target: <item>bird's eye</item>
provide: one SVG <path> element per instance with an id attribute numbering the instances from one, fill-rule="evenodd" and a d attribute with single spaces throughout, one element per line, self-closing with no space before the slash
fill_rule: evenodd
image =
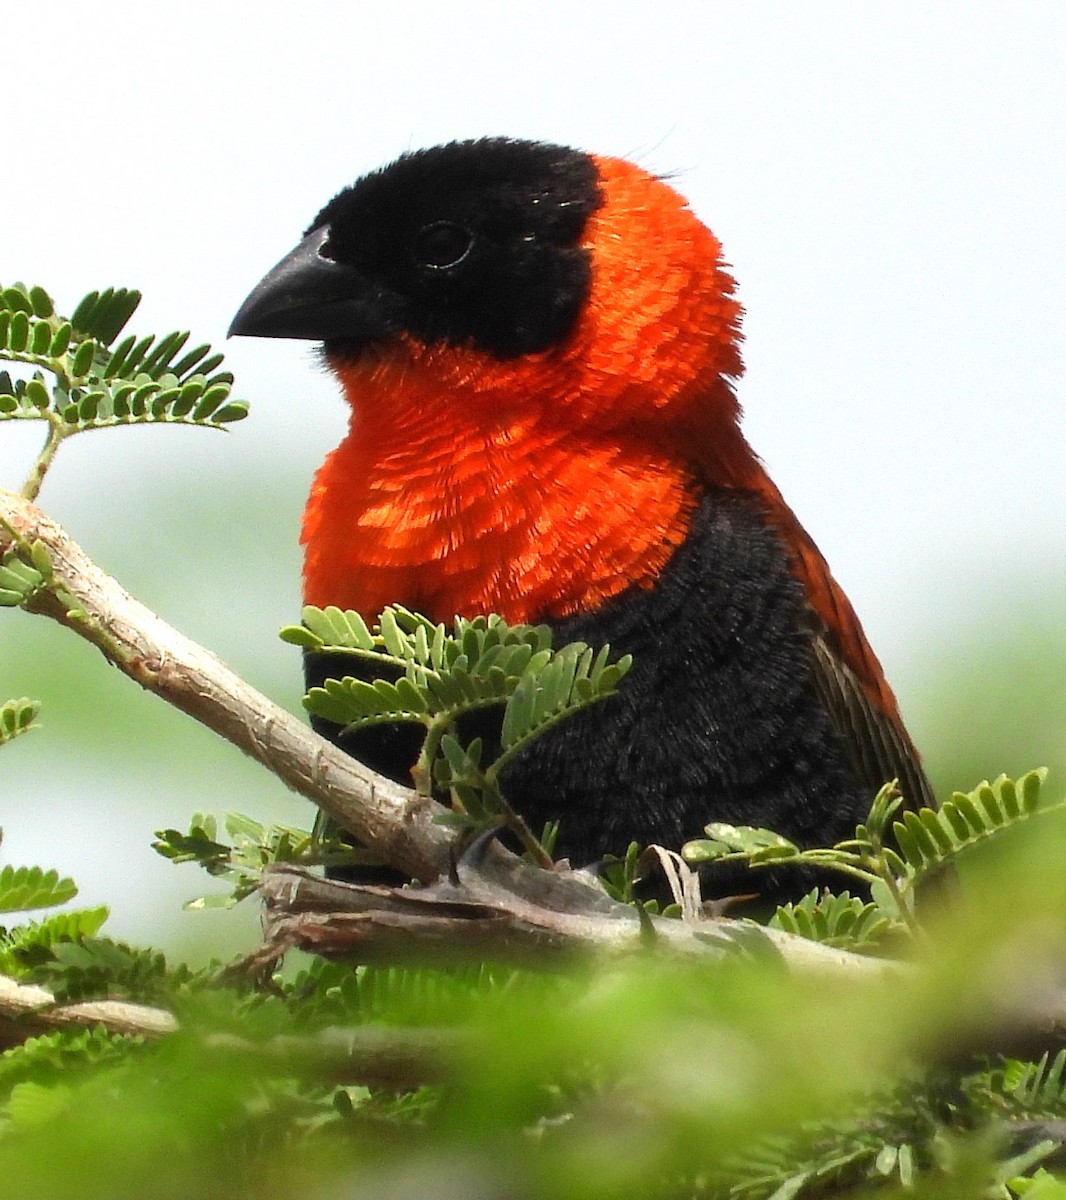
<path id="1" fill-rule="evenodd" d="M 462 225 L 448 221 L 437 221 L 421 229 L 416 236 L 413 249 L 415 260 L 421 265 L 438 270 L 446 269 L 455 266 L 469 254 L 474 240 L 472 233 Z"/>

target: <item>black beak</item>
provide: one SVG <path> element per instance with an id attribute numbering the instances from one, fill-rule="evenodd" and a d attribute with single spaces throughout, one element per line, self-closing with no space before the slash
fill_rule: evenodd
<path id="1" fill-rule="evenodd" d="M 342 339 L 362 343 L 392 332 L 382 315 L 380 290 L 357 270 L 324 256 L 321 251 L 329 236 L 329 225 L 322 225 L 313 230 L 259 282 L 241 306 L 229 327 L 228 336 L 275 337 L 313 340 Z"/>

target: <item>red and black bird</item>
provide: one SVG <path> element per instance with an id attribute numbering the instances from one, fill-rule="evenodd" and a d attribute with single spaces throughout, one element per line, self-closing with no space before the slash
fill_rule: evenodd
<path id="1" fill-rule="evenodd" d="M 894 698 L 851 605 L 740 430 L 734 382 L 741 374 L 739 304 L 717 240 L 670 185 L 627 161 L 534 142 L 491 137 L 412 152 L 341 191 L 313 220 L 303 240 L 253 291 L 232 323 L 231 334 L 319 340 L 352 408 L 349 435 L 319 468 L 304 516 L 305 598 L 309 604 L 356 609 L 369 620 L 394 601 L 441 621 L 493 611 L 513 622 L 548 623 L 558 636 L 633 654 L 635 664 L 616 696 L 563 724 L 514 761 L 503 780 L 508 797 L 535 830 L 549 819 L 561 822 L 557 851 L 579 865 L 635 841 L 678 847 L 711 820 L 770 827 L 803 844 L 828 844 L 851 833 L 883 782 L 898 777 L 910 804 L 931 803 L 930 789 Z M 408 780 L 416 743 L 404 727 L 343 740 L 346 748 L 399 780 Z M 306 663 L 309 685 L 353 668 L 312 655 Z"/>

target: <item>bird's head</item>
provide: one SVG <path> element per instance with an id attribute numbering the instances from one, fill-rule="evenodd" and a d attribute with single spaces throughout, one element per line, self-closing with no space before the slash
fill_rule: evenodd
<path id="1" fill-rule="evenodd" d="M 651 423 L 661 432 L 673 412 L 689 427 L 693 408 L 715 404 L 731 422 L 738 416 L 728 381 L 743 371 L 738 348 L 740 309 L 716 239 L 668 183 L 627 162 L 542 143 L 496 138 L 453 143 L 410 153 L 343 190 L 317 215 L 300 244 L 255 287 L 233 321 L 230 334 L 323 341 L 325 354 L 358 414 L 396 419 L 404 399 L 416 411 L 443 398 L 474 413 L 552 418 L 604 427 Z"/>

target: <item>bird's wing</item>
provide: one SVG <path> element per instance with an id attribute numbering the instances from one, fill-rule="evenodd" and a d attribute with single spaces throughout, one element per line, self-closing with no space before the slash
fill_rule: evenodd
<path id="1" fill-rule="evenodd" d="M 897 778 L 908 808 L 935 807 L 935 796 L 915 748 L 902 721 L 897 702 L 851 604 L 815 544 L 768 477 L 758 487 L 767 506 L 768 517 L 782 537 L 811 604 L 811 638 L 816 681 L 833 720 L 844 741 L 857 774 L 874 789 Z"/>
<path id="2" fill-rule="evenodd" d="M 877 707 L 855 673 L 834 647 L 831 633 L 823 627 L 814 633 L 812 639 L 816 681 L 832 719 L 842 736 L 855 769 L 861 778 L 875 788 L 892 779 L 897 779 L 907 807 L 935 806 L 935 798 L 914 746 L 902 725 Z"/>

